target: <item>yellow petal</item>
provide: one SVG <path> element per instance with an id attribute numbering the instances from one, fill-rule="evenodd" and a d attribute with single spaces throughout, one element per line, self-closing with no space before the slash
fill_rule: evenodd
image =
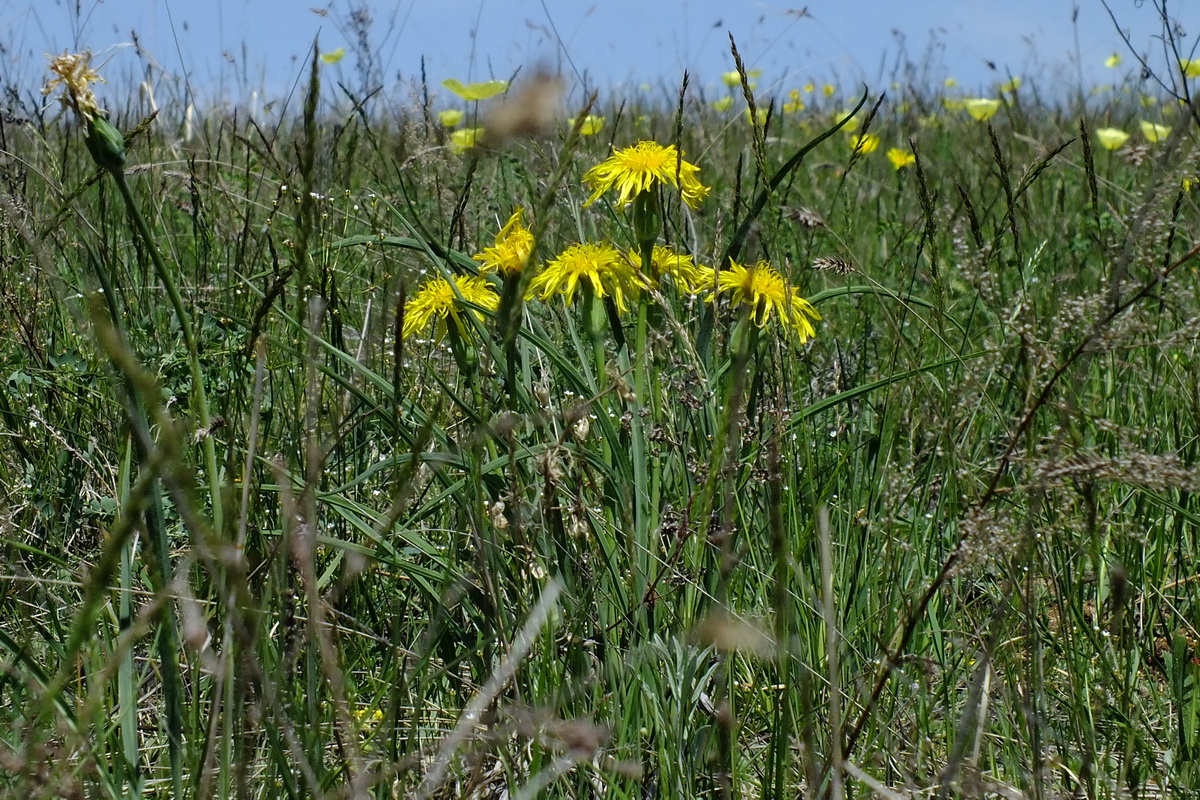
<path id="1" fill-rule="evenodd" d="M 495 80 L 464 85 L 458 80 L 451 78 L 443 81 L 442 85 L 463 99 L 469 101 L 485 100 L 504 92 L 508 86 L 507 81 Z"/>
<path id="2" fill-rule="evenodd" d="M 345 55 L 345 48 L 340 47 L 335 50 L 320 55 L 321 60 L 325 63 L 330 64 L 336 63 L 343 59 Z"/>

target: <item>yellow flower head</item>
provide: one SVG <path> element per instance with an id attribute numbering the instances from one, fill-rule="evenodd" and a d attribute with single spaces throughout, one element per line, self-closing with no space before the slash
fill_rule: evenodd
<path id="1" fill-rule="evenodd" d="M 802 90 L 806 93 L 810 93 L 814 92 L 815 88 L 814 84 L 811 81 L 806 83 Z"/>
<path id="2" fill-rule="evenodd" d="M 454 131 L 450 137 L 450 150 L 455 153 L 461 153 L 476 146 L 484 132 L 484 128 L 462 128 Z"/>
<path id="3" fill-rule="evenodd" d="M 1122 60 L 1122 56 L 1118 53 L 1114 53 L 1107 57 L 1104 63 L 1107 68 L 1114 68 L 1121 64 Z"/>
<path id="4" fill-rule="evenodd" d="M 851 147 L 853 153 L 866 155 L 872 153 L 879 147 L 880 139 L 877 135 L 869 133 L 856 135 L 851 138 Z"/>
<path id="5" fill-rule="evenodd" d="M 469 101 L 485 100 L 503 92 L 508 88 L 508 82 L 500 80 L 495 80 L 464 85 L 456 79 L 448 79 L 443 81 L 442 85 L 464 100 Z"/>
<path id="6" fill-rule="evenodd" d="M 1002 104 L 996 99 L 978 98 L 963 100 L 963 106 L 969 115 L 977 121 L 986 121 L 996 114 Z"/>
<path id="7" fill-rule="evenodd" d="M 722 73 L 722 80 L 725 85 L 732 88 L 741 86 L 741 76 L 736 70 Z M 750 79 L 760 77 L 763 71 L 755 69 L 747 71 L 748 86 L 752 89 L 756 88 L 757 83 Z"/>
<path id="8" fill-rule="evenodd" d="M 342 60 L 346 53 L 345 49 L 342 46 L 332 51 L 320 54 L 320 59 L 327 64 L 334 64 Z"/>
<path id="9" fill-rule="evenodd" d="M 797 113 L 805 109 L 805 103 L 801 100 L 799 89 L 792 89 L 788 94 L 788 101 L 783 104 L 783 111 L 788 114 Z"/>
<path id="10" fill-rule="evenodd" d="M 590 115 L 586 115 L 581 122 L 579 132 L 581 136 L 591 136 L 597 134 L 603 127 L 605 120 L 603 116 Z M 576 118 L 569 118 L 567 121 L 569 126 L 573 127 L 576 123 Z"/>
<path id="11" fill-rule="evenodd" d="M 1180 67 L 1185 77 L 1190 78 L 1200 77 L 1200 59 L 1195 59 L 1191 60 L 1185 59 L 1180 59 Z"/>
<path id="12" fill-rule="evenodd" d="M 767 110 L 760 107 L 756 107 L 753 114 L 748 106 L 743 111 L 743 116 L 748 124 L 762 126 L 766 124 L 767 118 Z"/>
<path id="13" fill-rule="evenodd" d="M 1016 76 L 1004 83 L 999 88 L 1000 93 L 1014 93 L 1018 90 L 1022 83 L 1022 79 L 1018 76 Z"/>
<path id="14" fill-rule="evenodd" d="M 710 103 L 714 109 L 720 112 L 726 112 L 733 106 L 733 96 L 727 95 Z"/>
<path id="15" fill-rule="evenodd" d="M 1171 132 L 1171 128 L 1163 125 L 1142 120 L 1140 126 L 1143 137 L 1150 143 L 1156 143 L 1167 138 Z"/>
<path id="16" fill-rule="evenodd" d="M 944 80 L 943 84 L 947 88 L 953 88 L 958 86 L 958 82 L 954 77 L 949 77 Z"/>
<path id="17" fill-rule="evenodd" d="M 437 328 L 436 335 L 440 338 L 446 331 L 448 324 L 454 324 L 461 334 L 467 331 L 461 316 L 465 308 L 459 299 L 488 310 L 495 310 L 499 304 L 499 296 L 483 276 L 455 277 L 453 285 L 446 278 L 438 277 L 425 282 L 414 297 L 405 304 L 402 338 L 406 339 L 426 329 L 432 321 L 436 320 Z"/>
<path id="18" fill-rule="evenodd" d="M 703 186 L 698 179 L 699 168 L 685 161 L 673 145 L 663 147 L 652 141 L 642 141 L 630 147 L 614 151 L 613 155 L 586 172 L 582 180 L 593 187 L 593 192 L 584 205 L 590 205 L 606 192 L 616 188 L 619 192 L 617 206 L 623 208 L 639 194 L 652 190 L 659 183 L 669 184 L 679 189 L 683 199 L 691 208 L 697 208 L 709 191 L 709 187 Z"/>
<path id="19" fill-rule="evenodd" d="M 893 147 L 888 150 L 886 154 L 889 161 L 897 171 L 915 163 L 916 159 L 915 154 L 907 150 Z"/>
<path id="20" fill-rule="evenodd" d="M 711 280 L 711 272 L 696 266 L 692 256 L 678 253 L 665 245 L 655 244 L 653 248 L 651 268 L 653 280 L 661 285 L 664 276 L 670 276 L 678 289 L 689 294 L 695 294 L 712 285 Z M 640 253 L 631 250 L 627 256 L 632 263 L 640 263 Z"/>
<path id="21" fill-rule="evenodd" d="M 447 109 L 439 112 L 438 117 L 440 124 L 447 128 L 452 128 L 456 127 L 462 123 L 465 117 L 464 111 L 457 109 Z"/>
<path id="22" fill-rule="evenodd" d="M 67 53 L 57 56 L 50 57 L 49 69 L 57 76 L 43 87 L 42 94 L 47 96 L 60 85 L 64 87 L 64 92 L 60 99 L 64 106 L 70 108 L 84 121 L 91 121 L 98 117 L 105 116 L 106 112 L 98 106 L 95 96 L 90 87 L 90 83 L 107 83 L 90 65 L 91 51 L 71 54 Z"/>
<path id="23" fill-rule="evenodd" d="M 1100 128 L 1095 131 L 1097 139 L 1103 148 L 1110 150 L 1114 150 L 1122 146 L 1129 139 L 1129 134 L 1120 129 L 1112 128 Z"/>
<path id="24" fill-rule="evenodd" d="M 625 256 L 608 243 L 596 244 L 585 243 L 572 245 L 548 263 L 543 271 L 533 278 L 528 288 L 527 297 L 537 296 L 544 301 L 554 294 L 562 294 L 569 305 L 581 282 L 586 281 L 597 297 L 612 296 L 618 309 L 623 312 L 628 310 L 625 300 L 626 296 L 636 300 L 647 286 L 644 279 Z"/>
<path id="25" fill-rule="evenodd" d="M 830 97 L 834 95 L 837 89 L 831 84 L 825 84 L 822 91 L 825 97 Z"/>
<path id="26" fill-rule="evenodd" d="M 474 260 L 481 262 L 481 273 L 496 270 L 506 276 L 520 273 L 524 268 L 533 250 L 534 240 L 532 232 L 523 225 L 523 209 L 518 207 L 495 238 L 494 246 L 486 248 L 480 253 L 473 256 Z"/>
<path id="27" fill-rule="evenodd" d="M 754 323 L 761 327 L 765 326 L 773 314 L 796 335 L 802 344 L 816 335 L 812 322 L 822 319 L 819 313 L 808 301 L 801 297 L 798 290 L 789 286 L 783 276 L 766 261 L 760 261 L 750 268 L 731 261 L 729 269 L 717 271 L 716 289 L 707 299 L 714 300 L 721 292 L 732 291 L 731 302 L 735 305 L 745 304 L 751 307 Z"/>

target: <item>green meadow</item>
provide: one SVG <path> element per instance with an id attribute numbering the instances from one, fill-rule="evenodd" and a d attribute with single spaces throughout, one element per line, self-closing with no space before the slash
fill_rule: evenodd
<path id="1" fill-rule="evenodd" d="M 772 85 L 740 63 L 726 82 L 609 99 L 566 91 L 556 76 L 519 74 L 509 82 L 356 93 L 332 80 L 316 51 L 290 104 L 264 115 L 193 107 L 180 97 L 117 96 L 80 62 L 61 62 L 47 108 L 32 84 L 0 123 L 0 509 L 0 786 L 5 796 L 32 798 L 1077 798 L 1185 797 L 1200 791 L 1200 269 L 1196 61 L 1114 70 L 1114 86 L 1073 92 L 1003 76 L 980 97 L 900 71 L 888 85 Z"/>

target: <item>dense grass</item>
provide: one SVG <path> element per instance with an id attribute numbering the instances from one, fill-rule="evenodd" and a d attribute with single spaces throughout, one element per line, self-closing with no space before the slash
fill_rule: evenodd
<path id="1" fill-rule="evenodd" d="M 1200 789 L 1200 577 L 1197 573 L 1200 404 L 1195 196 L 1180 186 L 1196 171 L 1195 114 L 1170 100 L 1151 110 L 1119 91 L 1064 111 L 1039 104 L 1030 85 L 1007 94 L 998 115 L 981 123 L 918 91 L 870 92 L 853 125 L 881 137 L 878 152 L 853 154 L 843 129 L 793 160 L 858 98 L 808 94 L 803 112 L 773 104 L 764 130 L 685 93 L 678 109 L 635 99 L 608 108 L 598 136 L 567 132 L 454 154 L 428 109 L 334 104 L 315 64 L 304 111 L 267 123 L 236 114 L 202 113 L 185 141 L 180 113 L 114 115 L 128 137 L 127 182 L 154 246 L 137 236 L 113 176 L 95 168 L 76 126 L 37 118 L 4 121 L 0 245 L 4 265 L 0 464 L 5 513 L 0 535 L 0 784 L 21 796 L 476 797 L 907 796 L 1177 796 Z M 611 151 L 643 139 L 679 144 L 713 192 L 694 213 L 665 191 L 662 240 L 709 266 L 769 258 L 822 313 L 815 340 L 800 346 L 774 323 L 756 329 L 738 309 L 665 286 L 620 317 L 619 336 L 600 302 L 519 301 L 515 283 L 498 312 L 466 313 L 462 336 L 398 338 L 404 304 L 429 276 L 464 274 L 517 205 L 538 235 L 530 272 L 576 241 L 636 246 L 629 216 L 602 200 L 585 208 L 581 175 Z M 1109 152 L 1095 142 L 1096 127 L 1136 129 L 1144 115 L 1176 127 L 1170 139 Z M 917 163 L 895 171 L 883 150 L 915 147 Z"/>

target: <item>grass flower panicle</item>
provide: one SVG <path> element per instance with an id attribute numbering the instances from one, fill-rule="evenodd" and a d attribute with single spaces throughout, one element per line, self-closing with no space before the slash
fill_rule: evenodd
<path id="1" fill-rule="evenodd" d="M 569 305 L 581 283 L 586 282 L 597 297 L 612 296 L 617 308 L 623 312 L 627 311 L 626 297 L 636 299 L 647 286 L 646 281 L 624 255 L 609 243 L 582 243 L 571 246 L 547 263 L 543 271 L 533 278 L 528 288 L 527 297 L 537 296 L 544 301 L 554 294 L 562 294 Z"/>
<path id="2" fill-rule="evenodd" d="M 533 252 L 534 240 L 532 231 L 523 225 L 523 209 L 518 207 L 495 238 L 494 245 L 473 256 L 473 259 L 481 263 L 481 271 L 485 273 L 494 270 L 505 276 L 518 274 L 523 270 Z"/>
<path id="3" fill-rule="evenodd" d="M 43 87 L 42 94 L 46 97 L 61 85 L 65 88 L 60 100 L 64 106 L 73 110 L 82 121 L 87 122 L 105 116 L 107 112 L 100 108 L 90 87 L 91 83 L 107 83 L 90 65 L 92 52 L 86 50 L 79 53 L 65 53 L 61 55 L 50 57 L 49 69 L 57 76 Z"/>
<path id="4" fill-rule="evenodd" d="M 593 192 L 584 205 L 590 205 L 606 192 L 615 189 L 619 192 L 617 206 L 623 208 L 641 193 L 650 191 L 659 184 L 668 184 L 679 189 L 685 204 L 696 209 L 711 189 L 700 183 L 698 176 L 699 168 L 685 160 L 673 145 L 662 146 L 652 141 L 641 141 L 633 146 L 615 151 L 609 158 L 588 170 L 582 180 L 593 187 Z"/>
<path id="5" fill-rule="evenodd" d="M 495 310 L 499 304 L 499 296 L 485 278 L 480 276 L 454 277 L 453 284 L 445 278 L 437 277 L 425 282 L 414 297 L 405 304 L 402 338 L 407 339 L 426 329 L 432 322 L 436 322 L 436 337 L 441 338 L 450 324 L 455 325 L 460 332 L 465 333 L 466 329 L 461 317 L 466 308 L 462 301 L 490 310 Z"/>
<path id="6" fill-rule="evenodd" d="M 782 275 L 766 261 L 760 261 L 752 266 L 745 266 L 732 261 L 728 269 L 718 270 L 715 282 L 716 290 L 707 298 L 712 302 L 723 292 L 732 292 L 731 302 L 735 305 L 750 305 L 753 321 L 760 327 L 765 327 L 774 315 L 803 343 L 816 336 L 812 321 L 819 321 L 821 316 L 814 306 L 802 297 L 797 289 L 790 287 Z"/>

